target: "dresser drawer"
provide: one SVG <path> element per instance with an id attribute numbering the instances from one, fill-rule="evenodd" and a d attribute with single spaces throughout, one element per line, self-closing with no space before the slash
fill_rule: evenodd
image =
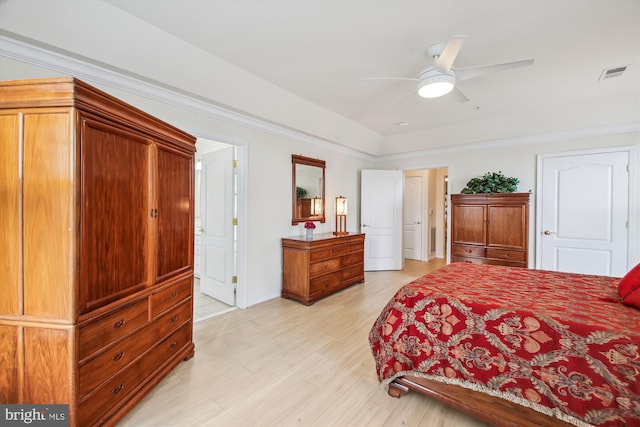
<path id="1" fill-rule="evenodd" d="M 191 330 L 190 324 L 185 326 L 165 339 L 158 345 L 149 350 L 146 354 L 100 387 L 80 404 L 78 412 L 78 426 L 99 424 L 100 420 L 116 408 L 142 384 L 146 378 L 182 348 L 190 342 Z"/>
<path id="2" fill-rule="evenodd" d="M 525 262 L 525 253 L 521 251 L 515 251 L 499 249 L 495 249 L 487 248 L 486 253 L 487 258 L 505 260 L 512 261 Z"/>
<path id="3" fill-rule="evenodd" d="M 143 326 L 148 322 L 148 301 L 146 298 L 135 303 L 129 304 L 95 320 L 90 321 L 79 328 L 79 359 L 83 360 L 100 349 L 118 340 L 134 330 Z"/>
<path id="4" fill-rule="evenodd" d="M 310 277 L 315 277 L 321 275 L 327 274 L 335 271 L 340 268 L 340 258 L 336 258 L 325 261 L 313 263 L 310 265 L 309 270 Z"/>
<path id="5" fill-rule="evenodd" d="M 192 296 L 193 284 L 193 280 L 190 276 L 172 285 L 151 295 L 151 317 L 154 318 L 166 310 L 174 306 L 178 303 Z"/>
<path id="6" fill-rule="evenodd" d="M 309 294 L 311 295 L 324 290 L 332 288 L 336 286 L 340 283 L 340 274 L 338 273 L 331 274 L 315 278 L 310 280 L 309 287 Z"/>
<path id="7" fill-rule="evenodd" d="M 341 257 L 341 267 L 348 267 L 356 264 L 360 264 L 364 262 L 364 256 L 363 252 L 357 252 Z"/>
<path id="8" fill-rule="evenodd" d="M 328 248 L 326 249 L 318 250 L 314 250 L 310 252 L 310 261 L 313 262 L 323 260 L 327 260 L 325 259 L 331 258 L 331 250 L 332 249 Z"/>
<path id="9" fill-rule="evenodd" d="M 358 243 L 353 243 L 349 245 L 349 252 L 365 251 L 364 250 L 364 244 L 361 242 L 356 242 Z"/>
<path id="10" fill-rule="evenodd" d="M 363 279 L 364 274 L 363 271 L 363 265 L 359 264 L 345 269 L 341 271 L 340 275 L 342 281 L 347 282 L 351 282 L 355 279 Z"/>
<path id="11" fill-rule="evenodd" d="M 349 246 L 347 245 L 341 245 L 339 246 L 333 247 L 331 250 L 332 256 L 340 256 L 348 253 L 349 251 Z"/>

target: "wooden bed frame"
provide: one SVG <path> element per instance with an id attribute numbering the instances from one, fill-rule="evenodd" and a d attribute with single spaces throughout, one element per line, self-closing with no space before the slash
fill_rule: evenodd
<path id="1" fill-rule="evenodd" d="M 404 394 L 411 390 L 443 402 L 452 407 L 498 427 L 513 427 L 517 426 L 526 427 L 569 427 L 574 425 L 559 419 L 503 399 L 455 385 L 446 384 L 422 378 L 410 376 L 404 376 L 396 379 L 389 384 L 388 392 L 391 396 L 399 398 Z"/>

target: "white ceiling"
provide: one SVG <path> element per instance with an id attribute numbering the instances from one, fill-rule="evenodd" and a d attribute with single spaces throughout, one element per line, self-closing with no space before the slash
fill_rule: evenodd
<path id="1" fill-rule="evenodd" d="M 276 85 L 361 124 L 385 136 L 500 116 L 597 101 L 598 99 L 639 93 L 640 35 L 640 3 L 636 0 L 525 0 L 367 1 L 353 0 L 331 1 L 298 1 L 106 0 L 111 4 Z M 363 78 L 385 76 L 414 77 L 433 62 L 425 53 L 429 45 L 447 41 L 450 35 L 467 35 L 454 66 L 465 67 L 534 58 L 534 65 L 461 82 L 457 85 L 471 101 L 462 105 L 452 95 L 430 100 L 417 97 L 414 83 L 403 81 L 362 81 Z M 629 65 L 627 72 L 619 78 L 598 82 L 599 75 L 604 69 Z M 409 126 L 397 126 L 401 122 L 408 122 Z"/>
<path id="2" fill-rule="evenodd" d="M 89 61 L 110 65 L 116 69 L 197 96 L 218 105 L 374 155 L 398 153 L 486 141 L 502 140 L 640 122 L 640 0 L 253 0 L 0 0 L 0 34 L 20 37 Z M 415 83 L 403 81 L 361 81 L 365 78 L 385 76 L 413 78 L 433 62 L 425 52 L 429 45 L 446 42 L 451 35 L 467 35 L 453 67 L 467 67 L 533 58 L 534 65 L 459 82 L 458 86 L 471 101 L 460 104 L 451 94 L 437 99 L 423 99 L 414 94 Z M 604 69 L 629 66 L 621 77 L 597 81 Z"/>

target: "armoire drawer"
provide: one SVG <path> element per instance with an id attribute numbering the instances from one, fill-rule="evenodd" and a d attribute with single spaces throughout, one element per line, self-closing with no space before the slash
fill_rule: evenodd
<path id="1" fill-rule="evenodd" d="M 148 300 L 145 298 L 134 303 L 126 305 L 104 316 L 80 326 L 79 331 L 79 359 L 83 360 L 102 348 L 114 342 L 123 337 L 132 331 L 145 325 L 148 321 Z"/>
<path id="2" fill-rule="evenodd" d="M 320 275 L 327 274 L 335 271 L 340 268 L 340 258 L 336 258 L 325 261 L 320 262 L 312 263 L 309 268 L 309 273 L 310 277 L 316 277 Z"/>
<path id="3" fill-rule="evenodd" d="M 154 318 L 166 310 L 174 306 L 180 302 L 192 296 L 193 284 L 193 277 L 187 277 L 170 286 L 151 295 L 151 317 Z"/>
<path id="4" fill-rule="evenodd" d="M 340 283 L 340 273 L 334 273 L 323 276 L 315 278 L 310 280 L 309 287 L 309 295 L 328 289 L 330 289 L 336 286 Z"/>
<path id="5" fill-rule="evenodd" d="M 475 264 L 487 264 L 487 260 L 484 258 L 467 257 L 459 256 L 452 256 L 451 258 L 451 262 L 454 263 L 458 262 L 462 263 Z"/>
<path id="6" fill-rule="evenodd" d="M 100 387 L 84 401 L 79 405 L 78 425 L 84 426 L 97 424 L 100 419 L 117 407 L 141 385 L 145 382 L 146 378 L 156 370 L 174 354 L 190 342 L 191 334 L 191 325 L 185 325 L 182 328 L 162 341 L 158 346 L 152 348 L 142 357 Z"/>
<path id="7" fill-rule="evenodd" d="M 525 261 L 525 253 L 522 251 L 515 251 L 500 249 L 495 249 L 487 248 L 486 253 L 487 258 L 523 262 Z"/>
<path id="8" fill-rule="evenodd" d="M 118 343 L 111 348 L 79 367 L 80 376 L 79 381 L 79 395 L 83 396 L 133 361 L 149 348 L 189 320 L 192 316 L 190 303 L 185 302 L 169 311 L 158 319 L 150 326 L 143 328 L 124 340 Z"/>
<path id="9" fill-rule="evenodd" d="M 458 245 L 453 245 L 451 251 L 452 251 L 452 255 L 456 256 L 475 257 L 485 257 L 485 247 L 464 246 Z"/>

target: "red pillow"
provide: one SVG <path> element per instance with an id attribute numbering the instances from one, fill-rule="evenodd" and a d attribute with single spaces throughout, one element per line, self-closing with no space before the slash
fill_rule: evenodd
<path id="1" fill-rule="evenodd" d="M 640 309 L 640 289 L 637 289 L 637 290 L 627 295 L 627 297 L 623 299 L 623 303 L 630 306 Z"/>
<path id="2" fill-rule="evenodd" d="M 623 300 L 631 295 L 635 291 L 640 288 L 640 262 L 628 272 L 620 281 L 618 287 L 618 291 L 620 296 Z"/>

